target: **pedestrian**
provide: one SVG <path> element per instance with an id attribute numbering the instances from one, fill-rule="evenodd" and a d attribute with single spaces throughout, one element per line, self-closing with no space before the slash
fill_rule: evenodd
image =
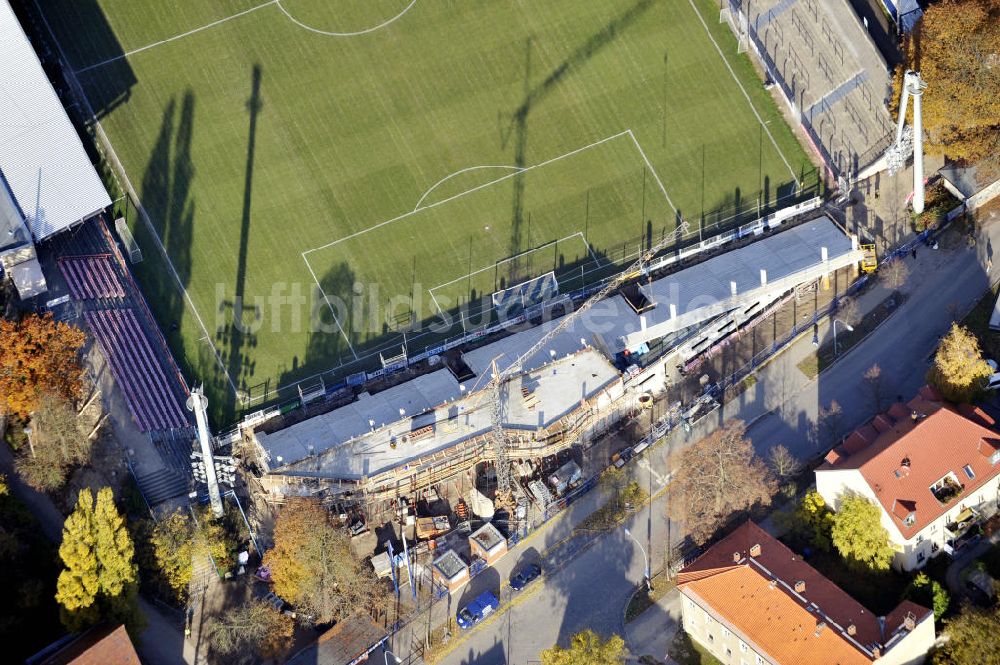
<path id="1" fill-rule="evenodd" d="M 913 259 L 916 260 L 917 256 L 917 250 L 914 246 L 914 248 L 912 248 L 911 253 Z"/>

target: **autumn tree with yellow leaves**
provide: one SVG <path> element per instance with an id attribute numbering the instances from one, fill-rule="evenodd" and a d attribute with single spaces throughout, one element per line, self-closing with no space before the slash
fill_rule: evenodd
<path id="1" fill-rule="evenodd" d="M 124 622 L 132 633 L 140 628 L 137 604 L 137 569 L 134 559 L 134 547 L 122 517 L 114 503 L 112 490 L 106 487 L 97 492 L 96 502 L 89 488 L 80 492 L 76 507 L 65 521 L 59 554 L 64 566 L 57 582 L 56 600 L 60 603 L 62 621 L 69 631 L 78 631 L 104 621 Z"/>
<path id="2" fill-rule="evenodd" d="M 1000 77 L 1000 0 L 942 0 L 928 6 L 916 30 L 907 42 L 908 68 L 920 70 L 928 88 L 922 99 L 923 124 L 927 139 L 927 150 L 959 161 L 972 162 L 1000 155 Z M 902 77 L 901 70 L 896 78 L 898 94 Z"/>
<path id="3" fill-rule="evenodd" d="M 350 538 L 345 529 L 336 524 L 329 512 L 317 500 L 298 498 L 289 501 L 277 516 L 274 529 L 274 547 L 265 554 L 263 564 L 270 568 L 275 592 L 304 612 L 313 615 L 319 624 L 343 620 L 359 609 L 375 614 L 384 609 L 387 599 L 386 589 L 376 577 L 370 566 L 365 565 L 352 553 Z"/>
<path id="4" fill-rule="evenodd" d="M 82 389 L 82 372 L 79 353 L 85 342 L 85 335 L 80 329 L 54 320 L 50 313 L 43 315 L 28 315 L 18 321 L 0 319 L 0 408 L 23 418 L 28 416 L 38 405 L 40 399 L 48 393 L 68 399 L 77 399 Z"/>
<path id="5" fill-rule="evenodd" d="M 928 383 L 936 389 L 944 398 L 957 403 L 963 403 L 971 401 L 981 394 L 993 370 L 983 358 L 977 338 L 966 328 L 954 323 L 948 333 L 942 338 L 927 376 Z"/>

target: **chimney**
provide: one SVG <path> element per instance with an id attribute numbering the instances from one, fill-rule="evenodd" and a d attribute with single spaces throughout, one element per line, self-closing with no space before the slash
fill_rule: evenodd
<path id="1" fill-rule="evenodd" d="M 856 635 L 857 629 L 855 624 L 853 623 L 852 623 L 848 625 L 847 630 L 847 635 L 852 636 Z"/>
<path id="2" fill-rule="evenodd" d="M 916 615 L 912 612 L 908 612 L 904 620 L 904 627 L 909 631 L 913 631 L 916 626 Z"/>
<path id="3" fill-rule="evenodd" d="M 816 629 L 814 633 L 815 637 L 819 637 L 822 632 L 826 627 L 827 624 L 823 621 L 821 621 L 816 625 Z"/>
<path id="4" fill-rule="evenodd" d="M 742 557 L 740 553 L 738 552 L 734 552 L 733 555 L 733 561 L 734 563 L 738 563 L 741 561 Z"/>
<path id="5" fill-rule="evenodd" d="M 749 553 L 751 557 L 755 558 L 761 555 L 761 544 L 757 543 L 750 547 Z"/>
<path id="6" fill-rule="evenodd" d="M 795 582 L 794 587 L 795 592 L 801 594 L 805 592 L 806 588 L 806 584 L 804 580 L 799 580 Z"/>

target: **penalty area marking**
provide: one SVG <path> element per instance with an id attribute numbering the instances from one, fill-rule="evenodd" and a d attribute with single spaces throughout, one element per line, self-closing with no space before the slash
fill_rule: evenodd
<path id="1" fill-rule="evenodd" d="M 510 165 L 482 165 L 480 166 L 473 166 L 464 168 L 454 172 L 446 176 L 427 189 L 418 201 L 412 212 L 416 212 L 421 209 L 421 205 L 428 195 L 440 185 L 452 178 L 464 173 L 477 170 L 490 169 L 506 169 L 515 171 L 519 173 L 524 172 L 527 168 Z"/>
<path id="2" fill-rule="evenodd" d="M 677 209 L 672 202 L 662 181 L 630 128 L 560 155 L 527 167 L 512 167 L 520 169 L 446 198 L 415 209 L 327 243 L 304 251 L 300 254 L 328 306 L 339 329 L 355 358 L 359 358 L 309 261 L 308 254 L 326 249 L 405 219 L 420 212 L 440 206 L 532 170 L 551 164 L 627 135 L 631 138 L 646 166 L 652 174 L 669 207 L 676 213 Z M 597 259 L 584 238 L 589 253 Z M 430 189 L 432 189 L 449 177 L 449 175 Z M 435 304 L 440 312 L 440 307 L 434 297 Z M 446 286 L 443 284 L 433 288 Z"/>
<path id="3" fill-rule="evenodd" d="M 362 30 L 350 32 L 344 32 L 326 31 L 315 28 L 304 23 L 295 18 L 282 4 L 280 0 L 273 0 L 285 16 L 297 26 L 306 30 L 323 36 L 340 37 L 349 37 L 365 35 L 379 30 L 388 26 L 407 14 L 412 7 L 417 3 L 417 0 L 413 0 L 403 9 L 398 14 L 375 26 Z"/>
<path id="4" fill-rule="evenodd" d="M 343 328 L 329 299 L 315 273 L 307 259 L 306 264 L 324 300 L 328 306 L 335 322 L 356 361 L 358 356 L 346 333 Z"/>
<path id="5" fill-rule="evenodd" d="M 495 269 L 499 266 L 537 252 L 541 252 L 553 246 L 578 237 L 591 258 L 600 265 L 598 258 L 584 237 L 582 231 L 578 231 L 565 237 L 549 241 L 535 248 L 526 250 L 513 256 L 498 260 L 492 264 L 466 274 L 444 283 L 428 288 L 428 292 L 431 296 L 439 312 L 444 313 L 435 296 L 435 291 L 469 279 L 488 271 Z"/>

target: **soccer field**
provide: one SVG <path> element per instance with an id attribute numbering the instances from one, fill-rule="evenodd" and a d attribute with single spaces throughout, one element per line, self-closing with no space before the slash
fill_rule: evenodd
<path id="1" fill-rule="evenodd" d="M 233 386 L 260 400 L 281 387 L 334 368 L 340 374 L 378 365 L 377 351 L 399 345 L 406 329 L 412 355 L 436 337 L 414 331 L 448 313 L 480 306 L 495 291 L 553 270 L 565 290 L 575 288 L 670 232 L 680 218 L 707 229 L 723 217 L 794 195 L 797 180 L 815 184 L 814 169 L 724 24 L 713 0 L 270 0 L 48 0 L 45 15 L 151 219 L 152 230 L 133 211 L 127 216 L 146 259 L 136 268 L 152 306 L 191 381 L 205 381 L 224 418 L 234 414 Z"/>

